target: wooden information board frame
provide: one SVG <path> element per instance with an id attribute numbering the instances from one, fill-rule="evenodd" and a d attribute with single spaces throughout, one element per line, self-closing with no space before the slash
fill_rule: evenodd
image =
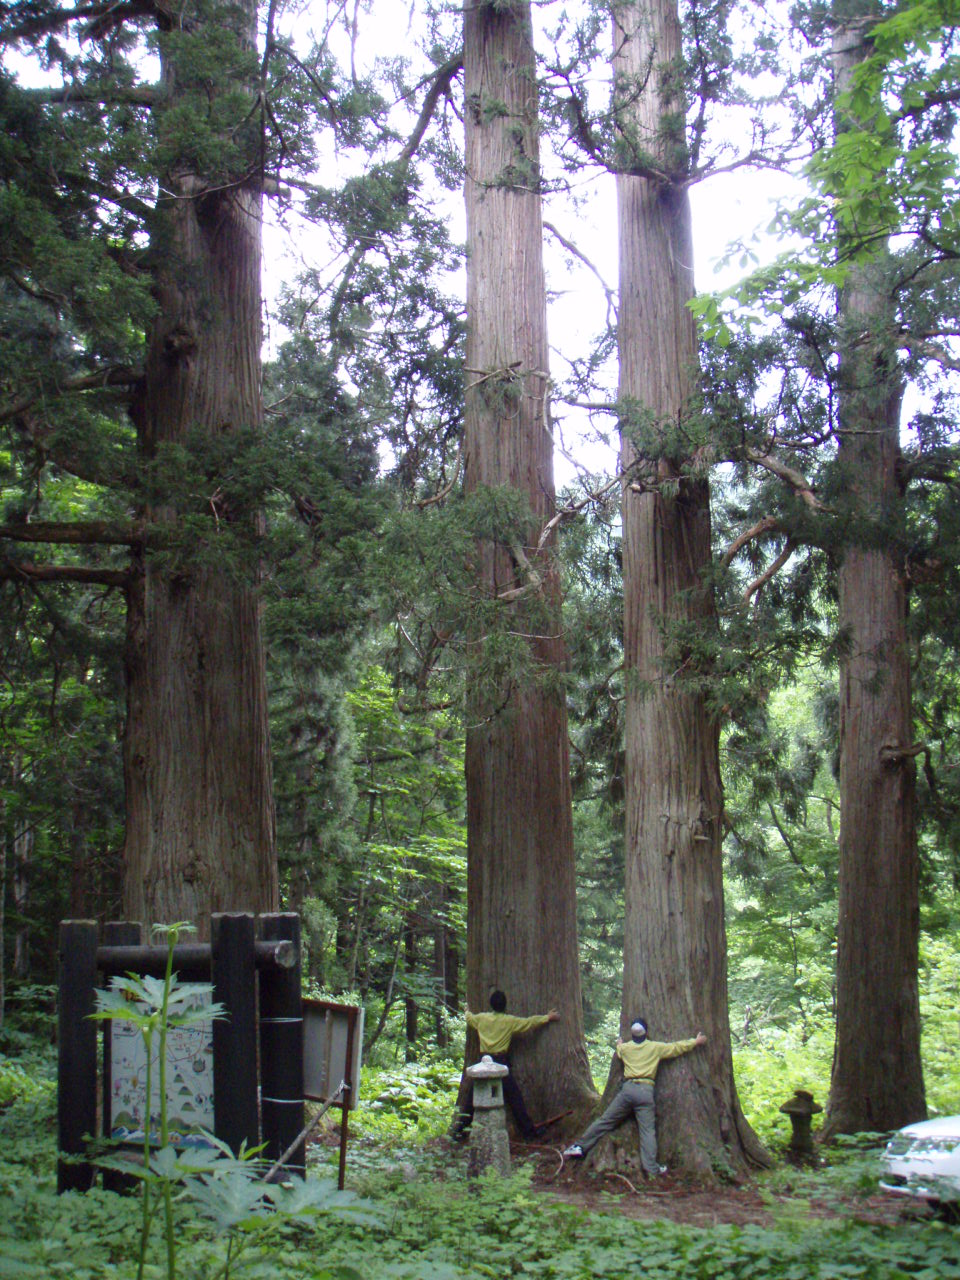
<path id="1" fill-rule="evenodd" d="M 304 1097 L 341 1107 L 341 1118 L 338 1187 L 344 1189 L 349 1110 L 358 1105 L 363 1040 L 364 1012 L 362 1006 L 349 1005 L 307 997 L 303 999 L 303 1067 Z"/>
<path id="2" fill-rule="evenodd" d="M 257 921 L 251 913 L 214 913 L 210 920 L 210 943 L 177 944 L 173 950 L 173 966 L 183 981 L 207 980 L 229 1016 L 213 1020 L 213 1132 L 236 1152 L 263 1144 L 267 1159 L 276 1159 L 301 1133 L 303 1122 L 303 1056 L 300 999 L 300 922 L 294 913 L 266 913 Z M 114 1081 L 113 1029 L 108 1021 L 103 1028 L 102 1094 L 98 1091 L 99 1024 L 93 1020 L 97 987 L 115 973 L 164 974 L 168 958 L 168 947 L 141 945 L 141 925 L 136 922 L 110 922 L 103 927 L 103 945 L 97 920 L 70 920 L 61 922 L 59 940 L 58 1059 L 58 1192 L 89 1189 L 99 1172 L 88 1151 L 90 1135 L 97 1135 L 102 1117 L 109 1123 L 115 1084 L 123 1090 L 123 1076 Z M 106 1170 L 103 1184 L 119 1189 L 127 1175 Z M 303 1144 L 288 1167 L 303 1172 Z"/>

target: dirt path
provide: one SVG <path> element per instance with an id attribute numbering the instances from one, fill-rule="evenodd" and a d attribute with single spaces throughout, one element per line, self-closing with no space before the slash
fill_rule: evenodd
<path id="1" fill-rule="evenodd" d="M 694 1227 L 710 1227 L 722 1224 L 770 1226 L 785 1215 L 804 1215 L 824 1219 L 847 1219 L 878 1224 L 904 1222 L 928 1215 L 926 1207 L 884 1195 L 837 1195 L 831 1187 L 828 1200 L 784 1194 L 763 1193 L 755 1182 L 709 1190 L 668 1174 L 654 1183 L 638 1178 L 635 1182 L 621 1174 L 591 1170 L 578 1162 L 563 1161 L 559 1148 L 516 1147 L 515 1156 L 536 1161 L 535 1186 L 550 1198 L 594 1212 L 614 1212 L 640 1220 L 664 1219 Z"/>
<path id="2" fill-rule="evenodd" d="M 707 1188 L 669 1174 L 652 1182 L 609 1171 L 600 1172 L 580 1161 L 563 1161 L 561 1146 L 511 1143 L 514 1166 L 523 1161 L 534 1166 L 532 1186 L 549 1199 L 596 1213 L 614 1213 L 642 1221 L 665 1220 L 692 1227 L 707 1228 L 722 1225 L 773 1225 L 787 1217 L 893 1225 L 930 1217 L 930 1209 L 915 1202 L 882 1194 L 866 1195 L 838 1191 L 836 1178 L 816 1186 L 808 1175 L 799 1175 L 797 1190 L 773 1192 L 754 1179 L 741 1185 Z M 465 1177 L 466 1147 L 442 1137 L 430 1145 L 434 1174 L 439 1177 Z M 361 1138 L 350 1146 L 355 1162 L 362 1150 L 367 1167 L 376 1166 L 384 1154 L 377 1143 Z M 313 1140 L 329 1149 L 338 1145 L 339 1135 L 332 1128 Z M 396 1163 L 397 1168 L 409 1167 L 409 1176 L 416 1177 L 416 1160 Z M 390 1156 L 385 1163 L 396 1164 Z M 348 1172 L 352 1163 L 348 1154 Z"/>

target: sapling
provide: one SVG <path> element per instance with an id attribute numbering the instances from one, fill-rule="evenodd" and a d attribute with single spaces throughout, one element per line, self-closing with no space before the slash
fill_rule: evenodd
<path id="1" fill-rule="evenodd" d="M 166 1049 L 168 1028 L 193 1025 L 226 1015 L 220 1003 L 203 1003 L 213 992 L 212 984 L 180 983 L 173 971 L 174 949 L 181 933 L 194 930 L 186 921 L 167 926 L 154 926 L 153 932 L 166 937 L 167 959 L 163 978 L 130 974 L 112 977 L 109 989 L 96 991 L 96 1011 L 90 1016 L 100 1020 L 120 1020 L 132 1023 L 138 1028 L 144 1043 L 146 1062 L 142 1168 L 138 1174 L 143 1183 L 142 1211 L 137 1280 L 142 1280 L 153 1213 L 151 1186 L 159 1185 L 164 1211 L 164 1227 L 168 1280 L 176 1280 L 176 1241 L 173 1218 L 173 1184 L 181 1179 L 185 1170 L 170 1146 L 166 1084 Z M 157 1117 L 152 1114 L 153 1050 L 156 1041 L 157 1051 L 159 1100 Z M 157 1155 L 151 1154 L 155 1118 L 159 1122 Z"/>

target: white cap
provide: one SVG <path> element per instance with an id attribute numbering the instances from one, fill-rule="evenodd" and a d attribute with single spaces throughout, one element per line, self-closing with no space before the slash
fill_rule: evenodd
<path id="1" fill-rule="evenodd" d="M 636 1034 L 641 1034 L 645 1033 L 647 1029 L 645 1024 L 641 1021 L 637 1021 L 631 1024 L 631 1033 Z"/>

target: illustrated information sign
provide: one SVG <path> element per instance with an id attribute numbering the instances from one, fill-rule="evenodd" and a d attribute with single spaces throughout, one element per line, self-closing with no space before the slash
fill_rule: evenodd
<path id="1" fill-rule="evenodd" d="M 214 1130 L 213 1043 L 213 1020 L 206 1020 L 189 1026 L 168 1028 L 166 1047 L 167 1116 L 171 1142 L 175 1145 L 190 1145 L 204 1141 L 196 1133 L 201 1129 Z M 109 1124 L 105 1126 L 112 1137 L 125 1141 L 142 1141 L 144 1136 L 147 1065 L 144 1041 L 137 1026 L 116 1019 L 111 1025 Z M 151 1130 L 155 1135 L 159 1127 L 159 1054 L 155 1041 L 151 1069 Z M 211 997 L 207 986 L 201 988 L 191 1008 L 202 1008 L 210 1003 Z"/>

